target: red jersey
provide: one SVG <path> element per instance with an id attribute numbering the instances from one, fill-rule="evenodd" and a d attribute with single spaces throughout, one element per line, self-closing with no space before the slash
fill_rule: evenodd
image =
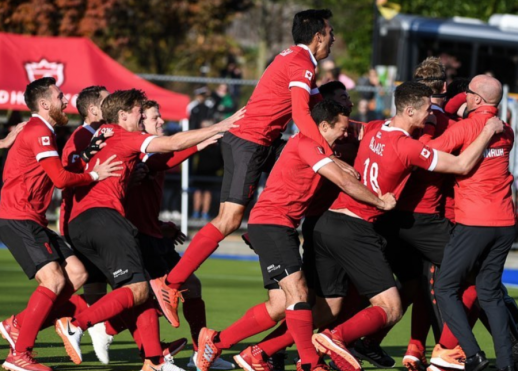
<path id="1" fill-rule="evenodd" d="M 411 212 L 427 214 L 439 214 L 443 195 L 443 184 L 447 175 L 445 174 L 431 172 L 421 169 L 416 169 L 411 175 L 397 203 L 396 209 Z M 432 109 L 437 121 L 435 129 L 434 139 L 443 134 L 445 130 L 456 122 L 447 116 L 442 108 L 432 104 Z"/>
<path id="2" fill-rule="evenodd" d="M 106 146 L 92 157 L 86 168 L 93 167 L 97 160 L 104 162 L 111 156 L 115 154 L 117 156 L 114 161 L 121 161 L 124 168 L 120 173 L 121 177 L 110 177 L 101 182 L 91 184 L 90 186 L 77 187 L 74 196 L 74 202 L 70 217 L 70 222 L 80 214 L 89 209 L 94 208 L 110 208 L 114 209 L 124 216 L 125 215 L 122 203 L 124 199 L 129 178 L 138 160 L 138 153 L 145 153 L 147 147 L 151 141 L 155 136 L 145 134 L 141 132 L 130 132 L 116 124 L 104 124 L 99 128 L 98 132 L 105 133 L 103 132 L 113 131 L 114 135 L 106 139 Z"/>
<path id="3" fill-rule="evenodd" d="M 48 224 L 45 214 L 50 204 L 54 188 L 54 184 L 39 163 L 40 160 L 50 157 L 59 157 L 53 127 L 39 115 L 34 113 L 24 128 L 18 135 L 8 154 L 3 173 L 3 180 L 4 184 L 1 191 L 0 218 L 19 220 L 31 220 L 43 226 Z"/>
<path id="4" fill-rule="evenodd" d="M 290 138 L 269 176 L 266 185 L 250 215 L 249 224 L 267 224 L 280 225 L 295 228 L 299 225 L 313 195 L 320 184 L 321 176 L 317 173 L 319 169 L 332 161 L 325 153 L 324 149 L 316 142 L 299 133 Z"/>
<path id="5" fill-rule="evenodd" d="M 291 118 L 295 108 L 292 109 L 292 88 L 296 88 L 305 94 L 305 101 L 309 103 L 305 109 L 310 122 L 296 122 L 300 131 L 305 135 L 313 139 L 322 145 L 327 151 L 329 147 L 320 134 L 310 115 L 309 108 L 310 95 L 320 95 L 316 83 L 316 76 L 315 69 L 317 62 L 309 49 L 306 45 L 300 44 L 286 49 L 278 55 L 265 71 L 246 106 L 244 118 L 239 121 L 239 127 L 229 130 L 235 135 L 243 139 L 265 146 L 270 146 L 274 140 L 278 138 L 285 129 Z"/>
<path id="6" fill-rule="evenodd" d="M 63 148 L 62 155 L 62 163 L 64 168 L 68 171 L 76 173 L 82 173 L 84 170 L 85 164 L 80 157 L 81 152 L 88 147 L 95 131 L 91 126 L 85 123 L 73 132 Z M 68 235 L 68 223 L 73 202 L 73 196 L 75 188 L 69 187 L 62 190 L 62 202 L 60 208 L 59 230 L 63 236 Z"/>
<path id="7" fill-rule="evenodd" d="M 513 178 L 509 171 L 509 155 L 514 142 L 514 132 L 507 123 L 503 133 L 493 136 L 487 148 L 484 152 L 482 161 L 466 176 L 456 176 L 455 195 L 455 218 L 457 223 L 473 226 L 511 226 L 515 224 L 514 210 L 511 192 L 511 185 Z M 470 113 L 468 119 L 459 121 L 438 138 L 430 142 L 431 147 L 450 153 L 459 149 L 461 153 L 474 141 L 484 128 L 486 122 L 497 113 L 497 107 L 483 106 Z"/>
<path id="8" fill-rule="evenodd" d="M 148 165 L 149 171 L 148 176 L 139 184 L 128 189 L 125 200 L 125 207 L 126 217 L 141 233 L 158 238 L 162 238 L 161 224 L 159 220 L 159 215 L 162 198 L 165 175 L 165 169 L 173 167 L 179 164 L 193 154 L 197 152 L 197 145 L 185 150 L 171 153 L 172 154 L 152 154 L 140 155 L 141 160 Z"/>
<path id="9" fill-rule="evenodd" d="M 377 189 L 383 193 L 392 192 L 398 199 L 410 175 L 413 165 L 432 171 L 435 167 L 437 162 L 437 152 L 422 143 L 414 139 L 404 130 L 388 126 L 389 121 L 377 130 L 370 130 L 366 132 L 362 140 L 355 163 L 355 169 L 361 174 L 364 185 L 372 192 L 377 195 Z M 333 204 L 330 209 L 341 209 L 346 208 L 368 222 L 374 222 L 378 216 L 385 212 L 375 207 L 355 200 L 348 195 L 342 192 Z"/>

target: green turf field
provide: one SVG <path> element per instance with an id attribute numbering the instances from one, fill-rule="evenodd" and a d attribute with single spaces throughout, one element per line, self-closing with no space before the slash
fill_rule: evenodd
<path id="1" fill-rule="evenodd" d="M 209 328 L 222 329 L 238 319 L 249 307 L 266 299 L 266 292 L 262 287 L 262 281 L 258 263 L 226 260 L 210 260 L 196 273 L 203 283 L 203 297 L 206 303 Z M 114 370 L 118 371 L 139 370 L 142 365 L 132 339 L 127 331 L 117 336 L 110 350 L 111 363 L 108 367 L 98 362 L 91 346 L 89 335 L 85 335 L 82 342 L 83 362 L 80 366 L 72 364 L 66 354 L 59 337 L 55 333 L 53 329 L 48 329 L 41 332 L 38 338 L 35 350 L 39 353 L 38 360 L 59 370 Z M 25 305 L 36 283 L 28 280 L 6 249 L 0 249 L 0 321 L 20 311 Z M 392 331 L 382 344 L 385 350 L 397 360 L 397 367 L 401 368 L 401 359 L 404 354 L 409 336 L 409 316 L 407 315 Z M 182 316 L 180 329 L 173 329 L 165 320 L 161 318 L 161 338 L 168 341 L 181 337 L 190 338 L 188 327 Z M 494 365 L 494 352 L 491 339 L 482 325 L 476 324 L 475 333 L 483 349 Z M 240 351 L 250 344 L 261 339 L 263 334 L 237 345 L 233 350 L 223 354 L 223 358 L 231 361 L 231 356 Z M 190 342 L 186 349 L 175 357 L 175 362 L 179 367 L 185 368 L 192 351 Z M 0 359 L 2 363 L 8 352 L 7 342 L 0 338 Z M 295 349 L 290 349 L 287 362 L 287 370 L 295 370 L 292 360 L 296 355 Z M 428 351 L 428 356 L 434 343 L 430 336 Z M 518 290 L 510 290 L 510 294 L 516 298 L 518 294 Z M 364 363 L 365 369 L 373 369 L 370 364 Z"/>

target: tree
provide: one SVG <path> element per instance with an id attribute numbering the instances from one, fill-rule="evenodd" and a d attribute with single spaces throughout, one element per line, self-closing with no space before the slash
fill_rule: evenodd
<path id="1" fill-rule="evenodd" d="M 188 72 L 198 72 L 200 66 L 207 63 L 216 65 L 232 44 L 230 40 L 224 36 L 225 29 L 235 14 L 251 6 L 251 0 L 179 0 L 173 1 L 145 0 L 7 0 L 0 3 L 0 31 L 35 35 L 84 36 L 91 38 L 97 45 L 115 59 L 137 72 L 170 73 L 179 69 Z"/>

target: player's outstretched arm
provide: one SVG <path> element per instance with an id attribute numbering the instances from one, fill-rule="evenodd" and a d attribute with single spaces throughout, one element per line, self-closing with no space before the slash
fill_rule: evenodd
<path id="1" fill-rule="evenodd" d="M 0 149 L 10 148 L 14 142 L 17 136 L 21 131 L 26 124 L 27 123 L 26 121 L 18 124 L 16 126 L 4 139 L 0 140 Z"/>
<path id="2" fill-rule="evenodd" d="M 242 108 L 233 115 L 222 121 L 209 127 L 193 130 L 178 133 L 172 136 L 155 138 L 148 144 L 146 151 L 148 153 L 164 153 L 183 150 L 196 145 L 212 137 L 218 139 L 222 137 L 224 132 L 225 132 L 240 125 L 234 124 L 244 116 L 245 108 Z"/>
<path id="3" fill-rule="evenodd" d="M 375 206 L 379 209 L 388 211 L 394 208 L 396 204 L 396 199 L 392 193 L 388 193 L 383 196 L 380 191 L 377 196 L 373 193 L 352 175 L 341 170 L 334 162 L 330 162 L 319 169 L 318 173 L 328 179 L 339 187 L 344 192 L 356 200 L 362 202 Z"/>
<path id="4" fill-rule="evenodd" d="M 494 134 L 501 133 L 504 129 L 504 124 L 499 118 L 494 117 L 488 121 L 480 134 L 468 147 L 463 153 L 458 156 L 454 156 L 445 152 L 437 151 L 438 160 L 435 169 L 432 171 L 447 173 L 452 173 L 462 175 L 468 174 L 479 161 L 484 150 L 486 148 Z"/>

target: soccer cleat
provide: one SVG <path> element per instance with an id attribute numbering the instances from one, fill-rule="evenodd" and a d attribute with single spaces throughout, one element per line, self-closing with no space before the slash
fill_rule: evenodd
<path id="1" fill-rule="evenodd" d="M 341 371 L 361 371 L 362 367 L 356 358 L 350 353 L 339 339 L 328 330 L 324 330 L 323 332 L 312 335 L 312 342 L 318 352 L 330 356 L 331 358 Z"/>
<path id="2" fill-rule="evenodd" d="M 403 358 L 402 363 L 404 367 L 411 371 L 425 371 L 427 368 L 427 362 L 426 357 L 424 351 L 420 351 L 418 347 L 414 344 L 409 344 L 406 352 Z"/>
<path id="3" fill-rule="evenodd" d="M 33 358 L 33 353 L 28 351 L 26 352 L 18 352 L 10 350 L 9 354 L 2 366 L 4 369 L 14 371 L 52 371 L 52 368 L 39 363 Z"/>
<path id="4" fill-rule="evenodd" d="M 56 332 L 62 339 L 67 353 L 71 359 L 74 364 L 80 364 L 82 361 L 82 356 L 80 346 L 81 337 L 83 336 L 83 332 L 81 328 L 74 326 L 71 322 L 72 318 L 68 317 L 64 317 L 57 320 L 55 324 L 55 328 Z"/>
<path id="5" fill-rule="evenodd" d="M 430 364 L 426 369 L 426 371 L 451 371 L 450 369 L 437 366 Z"/>
<path id="6" fill-rule="evenodd" d="M 19 328 L 16 319 L 13 314 L 11 317 L 5 320 L 0 323 L 0 332 L 2 337 L 9 342 L 11 349 L 15 349 L 15 344 L 19 335 Z"/>
<path id="7" fill-rule="evenodd" d="M 88 328 L 88 332 L 91 338 L 93 347 L 96 355 L 98 359 L 101 363 L 106 365 L 109 364 L 109 348 L 113 340 L 113 336 L 106 333 L 106 327 L 104 322 L 100 322 L 102 323 L 98 323 L 92 327 Z"/>
<path id="8" fill-rule="evenodd" d="M 235 365 L 234 364 L 223 359 L 218 357 L 213 363 L 210 368 L 212 370 L 228 370 L 235 369 Z M 195 351 L 191 356 L 188 364 L 187 365 L 188 368 L 195 368 L 197 367 L 195 361 L 196 357 L 198 356 L 198 352 Z"/>
<path id="9" fill-rule="evenodd" d="M 430 362 L 431 364 L 445 368 L 449 368 L 461 370 L 464 370 L 466 357 L 463 351 L 460 346 L 456 346 L 454 349 L 450 349 L 444 348 L 438 343 L 434 348 Z"/>
<path id="10" fill-rule="evenodd" d="M 161 342 L 161 347 L 162 345 L 164 359 L 167 361 L 172 361 L 174 356 L 178 353 L 184 348 L 187 343 L 187 339 L 185 338 L 181 338 L 179 339 L 169 343 L 165 343 Z"/>
<path id="11" fill-rule="evenodd" d="M 142 367 L 141 371 L 186 371 L 181 368 L 177 366 L 172 361 L 166 361 L 164 358 L 164 362 L 158 365 L 153 364 L 149 359 L 145 359 L 144 364 Z"/>
<path id="12" fill-rule="evenodd" d="M 180 299 L 183 303 L 184 300 L 180 290 L 173 289 L 166 285 L 166 275 L 149 281 L 150 285 L 157 300 L 164 316 L 171 324 L 173 327 L 178 328 L 180 325 L 178 314 L 178 303 Z"/>
<path id="13" fill-rule="evenodd" d="M 357 358 L 368 361 L 373 365 L 379 368 L 393 368 L 396 364 L 395 360 L 391 357 L 383 350 L 379 344 L 364 339 L 360 339 L 355 342 L 354 348 L 351 349 L 351 353 Z"/>
<path id="14" fill-rule="evenodd" d="M 195 364 L 198 370 L 203 371 L 208 371 L 212 365 L 219 356 L 221 352 L 214 343 L 214 339 L 217 335 L 217 331 L 203 327 L 199 335 L 198 342 L 198 351 L 197 355 L 194 359 Z"/>
<path id="15" fill-rule="evenodd" d="M 242 368 L 247 371 L 273 371 L 273 365 L 264 360 L 268 358 L 261 348 L 256 345 L 248 347 L 240 353 L 234 357 L 234 359 L 238 365 Z"/>

